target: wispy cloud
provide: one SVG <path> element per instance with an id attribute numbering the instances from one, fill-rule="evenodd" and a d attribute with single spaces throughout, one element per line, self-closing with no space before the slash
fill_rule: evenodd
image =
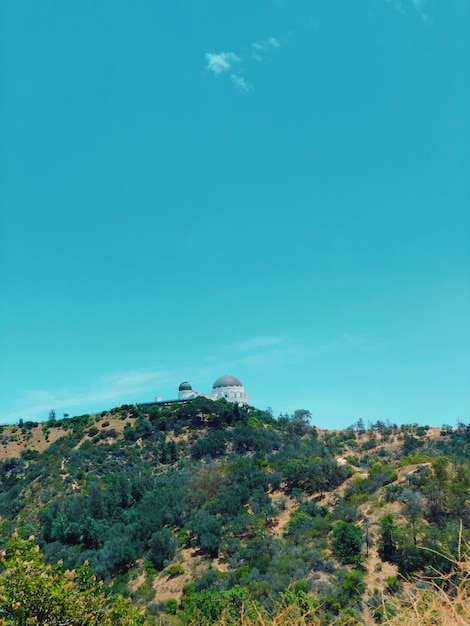
<path id="1" fill-rule="evenodd" d="M 421 11 L 423 10 L 425 5 L 427 2 L 427 0 L 409 0 L 411 3 L 416 9 L 416 10 Z"/>
<path id="2" fill-rule="evenodd" d="M 253 368 L 282 367 L 303 361 L 308 356 L 309 352 L 308 347 L 298 342 L 292 342 L 283 344 L 269 348 L 260 351 L 247 354 L 240 358 L 240 362 L 244 365 Z"/>
<path id="3" fill-rule="evenodd" d="M 126 371 L 105 375 L 102 379 L 102 384 L 106 387 L 112 389 L 132 389 L 144 386 L 148 383 L 153 383 L 162 378 L 168 378 L 167 373 L 156 371 Z"/>
<path id="4" fill-rule="evenodd" d="M 240 365 L 244 367 L 253 368 L 276 366 L 280 365 L 284 366 L 288 363 L 292 363 L 300 361 L 307 356 L 308 348 L 304 343 L 292 337 L 286 336 L 259 336 L 235 343 L 224 348 L 224 353 L 233 355 L 230 364 L 235 368 Z"/>
<path id="5" fill-rule="evenodd" d="M 233 52 L 222 52 L 218 53 L 205 53 L 206 64 L 205 69 L 213 73 L 217 76 L 221 74 L 230 70 L 234 64 L 240 62 L 241 60 L 239 56 Z"/>
<path id="6" fill-rule="evenodd" d="M 246 351 L 268 347 L 281 344 L 285 340 L 281 337 L 273 336 L 261 336 L 257 337 L 233 344 L 233 348 L 237 351 Z"/>
<path id="7" fill-rule="evenodd" d="M 266 38 L 260 42 L 253 42 L 251 46 L 252 46 L 252 56 L 258 61 L 262 61 L 263 55 L 272 49 L 276 49 L 280 47 L 279 41 L 275 37 Z"/>
<path id="8" fill-rule="evenodd" d="M 301 339 L 290 336 L 261 336 L 252 338 L 226 346 L 221 347 L 221 353 L 232 356 L 226 365 L 235 368 L 240 365 L 247 367 L 259 368 L 260 366 L 267 367 L 297 363 L 307 359 L 314 359 L 322 358 L 327 355 L 332 355 L 350 352 L 373 352 L 385 349 L 388 344 L 382 339 L 370 336 L 347 333 L 343 333 L 342 335 L 325 340 Z"/>
<path id="9" fill-rule="evenodd" d="M 223 74 L 230 72 L 230 80 L 238 92 L 243 93 L 247 93 L 253 89 L 253 88 L 240 73 L 235 73 L 231 70 L 235 64 L 239 64 L 242 60 L 240 56 L 233 52 L 221 52 L 219 53 L 206 53 L 205 56 L 206 61 L 205 70 L 211 73 L 217 77 Z"/>
<path id="10" fill-rule="evenodd" d="M 398 11 L 403 15 L 408 15 L 412 11 L 417 12 L 423 21 L 430 21 L 430 17 L 426 12 L 426 7 L 428 0 L 387 0 L 388 4 L 390 4 L 394 9 Z"/>
<path id="11" fill-rule="evenodd" d="M 268 37 L 260 41 L 252 42 L 243 55 L 233 51 L 216 53 L 210 52 L 205 53 L 204 57 L 205 61 L 205 71 L 217 77 L 227 73 L 232 84 L 237 91 L 245 94 L 253 90 L 253 86 L 245 77 L 244 72 L 243 61 L 249 65 L 254 63 L 253 58 L 260 63 L 266 54 L 270 51 L 280 47 L 279 40 L 274 37 Z"/>
<path id="12" fill-rule="evenodd" d="M 248 83 L 247 82 L 242 76 L 234 74 L 231 74 L 230 78 L 232 82 L 237 90 L 243 93 L 247 93 L 253 89 L 253 86 Z"/>
<path id="13" fill-rule="evenodd" d="M 313 342 L 311 348 L 312 352 L 312 356 L 319 356 L 328 354 L 332 354 L 344 352 L 373 352 L 387 348 L 387 342 L 382 339 L 374 337 L 347 333 L 343 333 L 342 335 L 325 341 Z"/>
<path id="14" fill-rule="evenodd" d="M 221 372 L 232 372 L 236 374 L 238 369 L 252 369 L 285 367 L 308 360 L 321 360 L 327 355 L 334 355 L 349 352 L 372 352 L 387 349 L 387 344 L 383 339 L 357 334 L 345 333 L 337 337 L 323 340 L 297 338 L 292 336 L 261 335 L 230 344 L 222 344 L 214 348 L 206 355 L 201 355 L 196 365 L 187 364 L 181 368 L 132 370 L 108 373 L 87 385 L 67 388 L 29 390 L 18 400 L 15 409 L 7 414 L 0 415 L 0 422 L 13 423 L 19 419 L 47 419 L 48 411 L 54 408 L 58 413 L 80 411 L 92 412 L 110 408 L 121 403 L 133 403 L 153 399 L 157 394 L 176 398 L 177 386 L 182 380 L 189 380 L 194 388 L 209 391 L 211 379 Z"/>
<path id="15" fill-rule="evenodd" d="M 46 419 L 49 410 L 54 409 L 59 413 L 64 411 L 71 413 L 77 407 L 89 406 L 91 411 L 109 407 L 112 403 L 131 402 L 131 398 L 156 390 L 161 386 L 172 383 L 177 376 L 177 372 L 172 370 L 165 371 L 161 370 L 156 371 L 143 370 L 141 371 L 127 371 L 108 374 L 87 386 L 56 389 L 41 389 L 29 390 L 18 400 L 17 409 L 6 415 L 2 415 L 1 419 L 10 423 L 20 418 L 29 419 Z"/>

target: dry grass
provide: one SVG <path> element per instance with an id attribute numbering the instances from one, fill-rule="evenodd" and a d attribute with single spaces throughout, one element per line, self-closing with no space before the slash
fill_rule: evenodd
<path id="1" fill-rule="evenodd" d="M 51 429 L 47 441 L 41 424 L 24 433 L 16 426 L 8 426 L 2 431 L 3 440 L 0 446 L 0 461 L 12 458 L 19 458 L 22 451 L 28 449 L 44 452 L 49 446 L 60 438 L 67 434 L 67 431 L 61 428 L 57 428 Z"/>
<path id="2" fill-rule="evenodd" d="M 405 583 L 402 591 L 399 595 L 385 599 L 374 620 L 372 615 L 365 612 L 362 616 L 344 615 L 329 623 L 329 626 L 355 626 L 380 624 L 384 626 L 470 626 L 470 546 L 466 546 L 466 550 L 459 550 L 457 557 L 445 556 L 454 562 L 454 569 L 450 574 L 416 578 L 415 581 Z M 245 603 L 235 616 L 232 609 L 227 608 L 216 622 L 218 626 L 326 626 L 320 610 L 306 597 L 301 597 L 288 593 L 274 611 L 270 612 L 253 603 Z M 210 622 L 204 621 L 192 621 L 191 626 L 205 626 Z"/>
<path id="3" fill-rule="evenodd" d="M 248 602 L 243 605 L 238 613 L 234 616 L 233 609 L 227 608 L 216 622 L 218 626 L 321 626 L 322 622 L 316 609 L 303 605 L 304 603 L 297 601 L 294 596 L 286 593 L 285 601 L 280 604 L 275 611 L 271 612 L 261 607 L 256 603 Z M 205 626 L 209 623 L 205 621 L 193 621 L 190 626 Z M 351 623 L 351 626 L 358 626 L 358 622 Z"/>
<path id="4" fill-rule="evenodd" d="M 440 575 L 437 571 L 434 576 L 423 577 L 416 581 L 417 584 L 407 583 L 401 598 L 391 603 L 392 611 L 397 611 L 394 616 L 382 622 L 388 626 L 470 626 L 470 546 L 466 545 L 463 551 L 460 543 L 457 557 L 450 555 L 445 555 L 454 565 L 454 569 L 450 574 Z"/>

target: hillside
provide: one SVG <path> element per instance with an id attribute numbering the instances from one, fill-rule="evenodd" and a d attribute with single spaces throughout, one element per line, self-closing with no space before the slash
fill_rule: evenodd
<path id="1" fill-rule="evenodd" d="M 295 624 L 293 613 L 311 616 L 311 623 L 380 623 L 396 614 L 395 603 L 407 603 L 419 587 L 407 581 L 439 571 L 444 592 L 459 585 L 456 560 L 461 564 L 470 535 L 470 426 L 460 425 L 458 429 L 373 424 L 366 428 L 361 422 L 344 431 L 322 431 L 309 424 L 307 411 L 274 419 L 268 412 L 200 398 L 187 404 L 168 406 L 123 406 L 96 416 L 87 415 L 39 424 L 28 422 L 0 429 L 0 506 L 4 539 L 17 529 L 22 537 L 34 535 L 47 562 L 61 561 L 70 571 L 88 560 L 92 573 L 103 580 L 108 593 L 121 593 L 146 612 L 149 623 L 183 624 L 242 623 L 240 611 L 247 607 L 260 616 L 278 612 Z"/>

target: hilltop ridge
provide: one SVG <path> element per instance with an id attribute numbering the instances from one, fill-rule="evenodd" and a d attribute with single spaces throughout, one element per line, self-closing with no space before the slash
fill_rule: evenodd
<path id="1" fill-rule="evenodd" d="M 383 617 L 383 606 L 391 606 L 408 578 L 435 569 L 448 575 L 453 566 L 446 554 L 455 555 L 470 537 L 470 427 L 462 424 L 456 429 L 376 424 L 367 429 L 360 423 L 344 431 L 321 431 L 310 424 L 304 412 L 278 418 L 253 408 L 200 398 L 170 407 L 125 405 L 92 417 L 88 415 L 3 427 L 0 434 L 0 497 L 4 536 L 14 528 L 36 536 L 46 559 L 74 569 L 86 559 L 97 576 L 144 608 L 149 619 L 164 619 L 175 625 L 205 619 L 219 620 L 224 607 L 250 601 L 268 611 L 288 592 L 315 604 L 320 625 L 349 616 L 359 623 Z"/>

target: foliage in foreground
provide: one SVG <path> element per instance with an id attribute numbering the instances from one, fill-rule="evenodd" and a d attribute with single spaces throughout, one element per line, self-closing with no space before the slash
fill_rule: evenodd
<path id="1" fill-rule="evenodd" d="M 326 623 L 330 626 L 371 626 L 378 624 L 385 626 L 468 626 L 470 622 L 470 558 L 467 552 L 455 560 L 453 573 L 427 578 L 420 577 L 406 584 L 403 592 L 393 597 L 384 598 L 377 608 L 359 616 L 350 610 L 343 611 L 337 616 L 325 622 L 325 615 L 320 604 L 305 593 L 286 592 L 270 612 L 255 601 L 246 601 L 235 611 L 233 603 L 226 607 L 216 621 L 212 621 L 205 616 L 201 615 L 191 621 L 191 626 L 207 626 L 212 623 L 221 626 L 320 626 Z"/>
<path id="2" fill-rule="evenodd" d="M 452 562 L 453 569 L 450 573 L 441 574 L 436 571 L 428 577 L 421 576 L 407 583 L 402 594 L 392 600 L 389 604 L 383 603 L 379 613 L 384 617 L 382 623 L 386 626 L 468 626 L 470 622 L 470 554 L 468 545 L 461 545 L 461 530 L 460 528 L 458 554 L 455 559 L 449 554 L 443 556 Z"/>
<path id="3" fill-rule="evenodd" d="M 69 626 L 101 625 L 106 626 L 145 626 L 145 620 L 131 605 L 122 599 L 105 597 L 100 584 L 90 575 L 86 565 L 73 571 L 64 570 L 61 564 L 46 565 L 33 539 L 24 540 L 14 536 L 6 542 L 1 558 L 0 601 L 0 626 L 26 626 L 30 625 Z M 374 613 L 375 621 L 366 615 L 359 616 L 347 610 L 327 622 L 331 626 L 355 626 L 378 623 L 387 626 L 429 626 L 468 625 L 470 621 L 470 556 L 463 550 L 459 551 L 459 558 L 453 559 L 454 569 L 451 574 L 416 580 L 395 597 L 386 598 Z M 271 610 L 243 596 L 226 598 L 228 601 L 215 620 L 208 615 L 192 616 L 191 626 L 206 626 L 216 623 L 221 626 L 319 626 L 326 623 L 323 608 L 319 602 L 310 596 L 299 586 L 294 586 L 276 602 Z"/>
<path id="4" fill-rule="evenodd" d="M 116 603 L 101 594 L 109 586 L 140 604 L 151 624 L 170 626 L 239 626 L 392 624 L 405 624 L 404 609 L 421 618 L 408 624 L 458 624 L 457 618 L 440 617 L 446 603 L 432 604 L 444 591 L 453 604 L 456 565 L 452 558 L 470 538 L 470 425 L 429 437 L 422 427 L 372 426 L 367 434 L 362 424 L 342 432 L 320 432 L 297 415 L 275 418 L 258 410 L 203 400 L 171 407 L 121 407 L 101 415 L 59 420 L 65 433 L 43 452 L 27 449 L 19 457 L 0 461 L 0 502 L 6 537 L 16 526 L 23 538 L 35 533 L 46 562 L 52 564 L 44 578 L 59 576 L 48 589 L 47 624 L 60 626 L 88 624 L 139 624 L 143 621 L 120 599 L 125 612 L 112 617 Z M 0 581 L 0 625 L 46 624 L 44 616 L 24 612 L 23 602 L 4 593 Z M 397 567 L 397 576 L 378 577 L 372 582 L 366 574 L 368 549 L 376 547 L 381 560 Z M 174 598 L 160 597 L 165 576 L 179 573 L 188 555 L 196 557 L 174 587 Z M 89 609 L 72 594 L 66 601 L 69 614 L 62 605 L 62 595 L 70 589 L 64 579 L 100 601 Z M 417 575 L 430 576 L 438 570 L 442 587 L 408 585 Z M 29 426 L 25 423 L 10 432 L 32 444 Z M 90 565 L 84 576 L 91 588 L 77 578 L 85 558 Z M 38 596 L 24 580 L 23 597 Z M 4 573 L 13 554 L 11 546 L 5 554 Z M 58 427 L 59 419 L 47 423 L 47 431 Z M 28 577 L 35 579 L 35 568 L 28 564 Z M 101 590 L 91 574 L 105 582 Z"/>
<path id="5" fill-rule="evenodd" d="M 74 570 L 64 570 L 60 562 L 54 565 L 46 564 L 33 538 L 24 541 L 15 535 L 7 541 L 0 560 L 1 573 L 0 586 L 0 626 L 25 626 L 30 625 L 59 626 L 145 626 L 146 622 L 137 610 L 121 598 L 107 598 L 102 590 L 102 583 L 96 581 L 96 577 L 90 576 L 87 564 Z"/>

